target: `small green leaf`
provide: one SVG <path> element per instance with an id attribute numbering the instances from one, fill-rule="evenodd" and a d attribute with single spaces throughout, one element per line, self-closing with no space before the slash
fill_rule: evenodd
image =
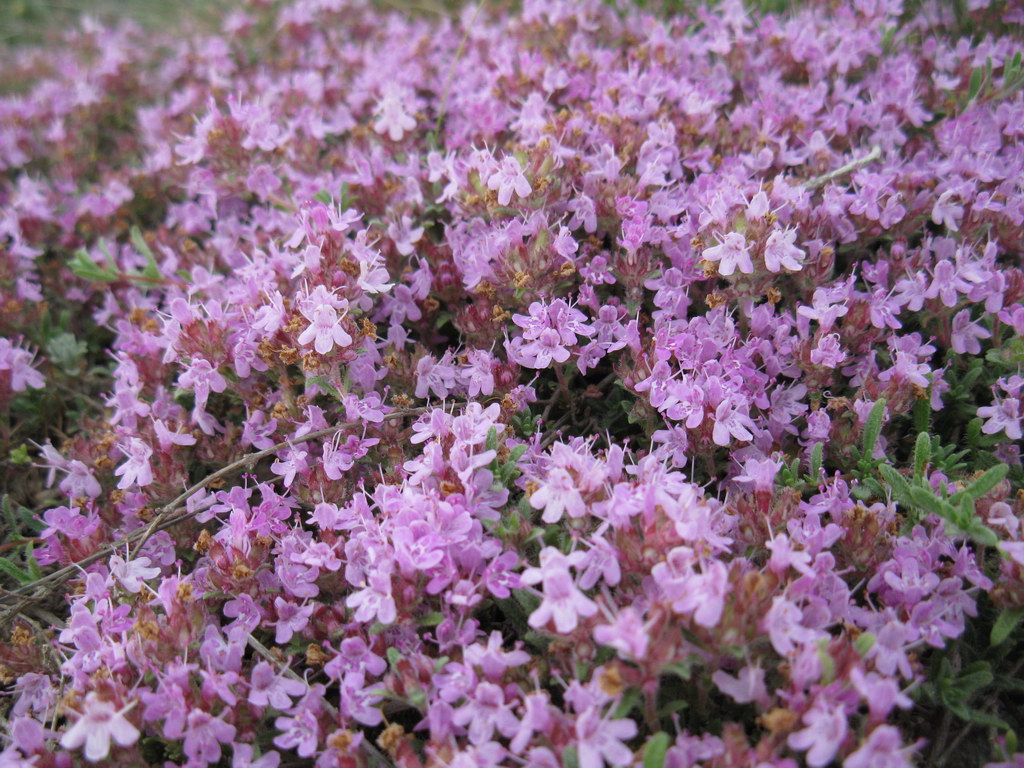
<path id="1" fill-rule="evenodd" d="M 1017 626 L 1024 616 L 1024 608 L 1017 607 L 1003 609 L 992 628 L 990 636 L 990 641 L 991 645 L 996 646 L 1004 642 Z"/>
<path id="2" fill-rule="evenodd" d="M 319 191 L 314 195 L 314 199 L 326 205 L 330 205 L 332 201 L 330 193 L 324 189 Z"/>
<path id="3" fill-rule="evenodd" d="M 931 438 L 927 432 L 919 432 L 916 442 L 914 453 L 914 477 L 919 479 L 924 477 L 925 470 L 931 459 Z"/>
<path id="4" fill-rule="evenodd" d="M 941 499 L 937 498 L 931 490 L 919 487 L 910 487 L 910 497 L 915 506 L 925 511 L 947 519 L 952 519 L 955 515 L 952 514 L 952 509 L 944 509 Z M 945 506 L 950 507 L 947 503 Z"/>
<path id="5" fill-rule="evenodd" d="M 961 491 L 954 495 L 953 500 L 961 496 L 961 494 L 975 501 L 979 500 L 998 485 L 1006 476 L 1009 470 L 1009 466 L 1005 464 L 1000 464 L 990 468 L 969 486 Z"/>
<path id="6" fill-rule="evenodd" d="M 23 571 L 7 559 L 0 557 L 0 571 L 6 574 L 21 584 L 31 584 L 34 580 L 31 575 Z"/>
<path id="7" fill-rule="evenodd" d="M 401 652 L 394 646 L 387 647 L 386 654 L 387 658 L 392 667 L 397 667 L 402 658 Z"/>
<path id="8" fill-rule="evenodd" d="M 489 428 L 486 438 L 485 450 L 497 451 L 498 447 L 498 437 L 496 427 L 493 426 Z"/>
<path id="9" fill-rule="evenodd" d="M 643 768 L 663 768 L 668 750 L 671 744 L 670 736 L 662 730 L 653 736 L 647 743 L 644 750 L 643 764 Z"/>
<path id="10" fill-rule="evenodd" d="M 309 383 L 313 384 L 326 392 L 336 399 L 340 401 L 344 398 L 342 394 L 324 375 L 317 375 L 308 378 Z"/>
<path id="11" fill-rule="evenodd" d="M 562 768 L 579 768 L 579 760 L 577 748 L 575 744 L 571 744 L 566 746 L 562 754 Z"/>
<path id="12" fill-rule="evenodd" d="M 824 445 L 820 442 L 816 442 L 812 449 L 810 464 L 810 477 L 813 483 L 817 483 L 819 479 L 823 461 L 823 453 Z"/>
<path id="13" fill-rule="evenodd" d="M 967 721 L 987 727 L 1003 730 L 1009 729 L 1010 725 L 1004 720 L 990 713 L 969 707 Z"/>
<path id="14" fill-rule="evenodd" d="M 623 694 L 621 699 L 615 708 L 612 713 L 612 719 L 619 719 L 627 717 L 640 701 L 642 694 L 639 688 L 634 687 L 626 690 Z"/>
<path id="15" fill-rule="evenodd" d="M 965 527 L 964 532 L 977 544 L 988 547 L 994 547 L 998 545 L 999 539 L 995 532 L 986 526 L 979 520 L 975 520 Z"/>
<path id="16" fill-rule="evenodd" d="M 874 633 L 866 632 L 858 636 L 854 643 L 855 648 L 861 657 L 863 657 L 867 655 L 873 647 L 876 641 Z"/>
<path id="17" fill-rule="evenodd" d="M 975 68 L 972 72 L 970 79 L 966 102 L 968 104 L 974 101 L 978 94 L 981 88 L 983 73 L 980 68 Z"/>
<path id="18" fill-rule="evenodd" d="M 914 504 L 912 493 L 912 488 L 908 482 L 896 469 L 889 465 L 884 464 L 879 466 L 879 472 L 891 488 L 896 499 L 903 504 Z"/>
<path id="19" fill-rule="evenodd" d="M 91 282 L 114 282 L 118 280 L 118 274 L 107 268 L 102 267 L 94 262 L 84 248 L 76 251 L 73 257 L 69 262 L 69 267 L 76 276 Z"/>
<path id="20" fill-rule="evenodd" d="M 967 694 L 972 693 L 992 683 L 994 677 L 989 663 L 984 661 L 979 661 L 973 663 L 967 667 L 957 677 L 955 683 L 956 688 Z"/>
<path id="21" fill-rule="evenodd" d="M 524 445 L 520 445 L 513 448 L 510 452 L 509 461 L 512 462 L 517 462 L 524 455 L 528 448 L 528 446 Z"/>
<path id="22" fill-rule="evenodd" d="M 147 264 L 142 273 L 145 277 L 156 280 L 160 279 L 161 273 L 154 254 L 145 240 L 141 232 L 137 226 L 133 226 L 130 231 L 130 237 L 133 244 L 139 252 L 146 260 Z"/>
<path id="23" fill-rule="evenodd" d="M 867 460 L 871 460 L 881 432 L 882 425 L 886 403 L 885 398 L 880 398 L 873 406 L 866 421 L 863 437 L 862 449 L 863 457 Z"/>
<path id="24" fill-rule="evenodd" d="M 23 443 L 15 448 L 11 449 L 9 455 L 9 459 L 12 464 L 19 465 L 26 465 L 31 464 L 31 458 L 28 451 L 28 446 Z"/>
<path id="25" fill-rule="evenodd" d="M 420 619 L 419 626 L 424 627 L 429 627 L 436 626 L 443 622 L 445 618 L 444 614 L 437 612 L 433 612 Z"/>

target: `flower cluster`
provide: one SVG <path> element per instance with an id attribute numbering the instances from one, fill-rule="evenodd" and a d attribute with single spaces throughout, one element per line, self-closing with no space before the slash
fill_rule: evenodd
<path id="1" fill-rule="evenodd" d="M 521 7 L 424 18 L 353 0 L 250 1 L 226 15 L 219 33 L 164 35 L 85 20 L 57 46 L 5 51 L 0 104 L 0 457 L 4 471 L 0 675 L 6 700 L 0 766 L 465 767 L 909 766 L 922 756 L 1021 764 L 1017 707 L 1024 604 L 1024 479 L 1019 444 L 1024 426 L 1024 105 L 1019 8 L 971 0 L 959 16 L 941 1 L 847 0 L 772 16 L 730 0 L 670 16 L 593 0 L 526 0 Z"/>

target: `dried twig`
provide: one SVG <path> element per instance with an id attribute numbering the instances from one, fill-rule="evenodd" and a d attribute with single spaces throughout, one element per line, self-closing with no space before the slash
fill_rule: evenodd
<path id="1" fill-rule="evenodd" d="M 804 187 L 811 191 L 815 190 L 835 179 L 853 172 L 873 162 L 881 157 L 881 146 L 875 145 L 868 154 L 863 157 L 850 162 L 833 171 L 811 179 L 803 184 Z"/>
<path id="2" fill-rule="evenodd" d="M 281 663 L 266 646 L 250 633 L 247 637 L 247 643 L 253 650 L 278 669 L 278 671 L 286 677 L 299 682 L 305 683 L 304 679 L 286 665 Z M 371 766 L 382 766 L 389 767 L 393 764 L 378 748 L 365 738 L 362 742 L 362 748 L 370 762 Z M 322 702 L 325 709 L 336 719 L 339 715 L 337 708 L 324 698 Z"/>
<path id="3" fill-rule="evenodd" d="M 197 512 L 187 512 L 172 517 L 173 513 L 180 512 L 183 504 L 192 496 L 218 479 L 249 466 L 285 448 L 308 441 L 332 435 L 341 430 L 359 426 L 364 422 L 347 422 L 281 442 L 269 448 L 248 454 L 210 474 L 159 509 L 153 520 L 146 528 L 136 530 L 74 563 L 9 592 L 3 597 L 12 596 L 20 598 L 16 604 L 0 616 L 0 626 L 4 625 L 31 603 L 44 599 L 60 585 L 79 572 L 82 568 L 138 542 L 135 548 L 137 553 L 154 532 L 167 529 L 193 516 Z M 390 420 L 426 412 L 428 406 L 397 410 L 385 415 L 384 420 Z M 0 597 L 0 603 L 6 602 Z"/>

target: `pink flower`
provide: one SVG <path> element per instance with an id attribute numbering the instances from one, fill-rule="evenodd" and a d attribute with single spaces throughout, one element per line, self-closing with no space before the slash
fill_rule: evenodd
<path id="1" fill-rule="evenodd" d="M 526 197 L 532 193 L 532 187 L 527 179 L 519 162 L 515 157 L 510 155 L 503 158 L 501 162 L 488 180 L 488 189 L 498 191 L 498 201 L 500 205 L 506 206 L 510 203 L 513 192 L 520 197 Z"/>
<path id="2" fill-rule="evenodd" d="M 1002 399 L 997 398 L 993 405 L 978 408 L 977 416 L 986 420 L 981 431 L 986 434 L 996 434 L 1002 431 L 1010 440 L 1020 440 L 1023 436 L 1021 423 L 1024 416 L 1021 412 L 1021 399 L 1013 397 Z"/>
<path id="3" fill-rule="evenodd" d="M 229 724 L 203 710 L 194 709 L 189 713 L 184 731 L 183 751 L 192 761 L 210 763 L 215 763 L 220 760 L 222 752 L 221 744 L 230 743 L 234 737 L 236 732 L 235 726 Z"/>
<path id="4" fill-rule="evenodd" d="M 764 680 L 765 674 L 764 669 L 747 665 L 740 670 L 736 678 L 721 670 L 716 671 L 712 676 L 712 680 L 719 689 L 738 703 L 743 704 L 754 702 L 760 703 L 769 699 Z"/>
<path id="5" fill-rule="evenodd" d="M 385 625 L 393 623 L 397 617 L 397 608 L 391 592 L 391 578 L 390 573 L 381 571 L 377 570 L 368 576 L 369 584 L 362 589 L 350 595 L 346 600 L 346 606 L 356 609 L 353 617 L 356 621 L 369 622 L 375 619 Z"/>
<path id="6" fill-rule="evenodd" d="M 15 392 L 24 391 L 27 387 L 37 389 L 43 388 L 45 384 L 45 378 L 32 365 L 35 356 L 27 350 L 13 345 L 8 339 L 0 337 L 0 373 L 7 371 L 10 378 L 10 387 Z M 0 382 L 4 378 L 0 376 Z"/>
<path id="7" fill-rule="evenodd" d="M 579 616 L 590 617 L 597 613 L 597 605 L 578 589 L 569 571 L 570 559 L 553 547 L 546 547 L 540 554 L 540 568 L 528 568 L 522 575 L 523 582 L 531 585 L 542 581 L 544 593 L 542 603 L 530 616 L 528 622 L 532 628 L 541 629 L 553 620 L 557 631 L 563 634 L 568 634 L 575 630 L 579 621 Z"/>
<path id="8" fill-rule="evenodd" d="M 783 230 L 776 229 L 772 231 L 766 241 L 764 249 L 764 259 L 766 268 L 771 272 L 779 272 L 784 268 L 790 271 L 801 271 L 803 264 L 804 251 L 795 246 L 796 230 L 788 228 Z"/>
<path id="9" fill-rule="evenodd" d="M 109 562 L 111 574 L 125 589 L 134 594 L 140 592 L 145 581 L 158 576 L 161 572 L 160 568 L 150 567 L 150 559 L 146 557 L 137 557 L 127 562 L 122 558 L 116 555 L 111 557 Z"/>
<path id="10" fill-rule="evenodd" d="M 724 276 L 731 276 L 738 268 L 741 273 L 750 274 L 755 270 L 750 256 L 748 243 L 742 234 L 735 232 L 729 232 L 720 244 L 705 249 L 702 255 L 705 260 L 719 263 L 718 272 Z"/>
<path id="11" fill-rule="evenodd" d="M 810 359 L 813 364 L 821 366 L 825 368 L 835 368 L 846 359 L 846 355 L 841 346 L 838 333 L 824 334 L 819 338 L 817 346 L 810 351 Z"/>
<path id="12" fill-rule="evenodd" d="M 971 314 L 969 309 L 963 309 L 953 317 L 952 328 L 951 345 L 954 351 L 960 354 L 978 355 L 981 351 L 980 340 L 991 338 L 991 332 L 976 322 L 971 320 Z"/>
<path id="13" fill-rule="evenodd" d="M 539 487 L 530 497 L 530 503 L 536 508 L 545 510 L 542 516 L 543 522 L 551 524 L 557 522 L 562 518 L 563 512 L 567 512 L 571 518 L 580 518 L 586 513 L 587 508 L 575 481 L 565 469 L 554 467 L 540 483 Z"/>
<path id="14" fill-rule="evenodd" d="M 904 747 L 898 728 L 888 725 L 881 725 L 871 732 L 866 742 L 844 760 L 842 768 L 910 768 L 915 762 L 912 758 L 912 752 L 916 750 L 916 745 Z"/>
<path id="15" fill-rule="evenodd" d="M 281 644 L 289 642 L 295 633 L 300 633 L 307 626 L 315 608 L 313 605 L 300 606 L 276 596 L 274 600 L 274 606 L 278 617 L 276 623 L 275 643 Z"/>
<path id="16" fill-rule="evenodd" d="M 811 709 L 803 715 L 803 721 L 808 727 L 790 735 L 787 742 L 792 749 L 803 751 L 807 750 L 806 761 L 809 768 L 822 768 L 832 761 L 848 732 L 847 716 L 842 706 L 833 704 L 819 698 Z"/>
<path id="17" fill-rule="evenodd" d="M 575 718 L 575 730 L 579 768 L 602 768 L 606 764 L 612 766 L 627 766 L 632 762 L 633 752 L 623 741 L 631 739 L 638 733 L 637 723 L 630 719 L 616 719 L 602 718 L 597 707 L 590 707 Z"/>
<path id="18" fill-rule="evenodd" d="M 127 461 L 115 469 L 115 476 L 121 476 L 118 486 L 119 489 L 126 489 L 132 486 L 143 487 L 153 482 L 153 476 L 149 461 L 153 452 L 151 448 L 139 438 L 131 438 L 127 448 L 121 447 L 121 451 L 127 456 Z"/>
<path id="19" fill-rule="evenodd" d="M 377 119 L 374 123 L 374 130 L 379 134 L 387 134 L 392 141 L 400 141 L 406 133 L 412 131 L 416 126 L 416 121 L 407 109 L 408 98 L 405 89 L 392 83 L 388 83 L 383 90 L 383 94 L 376 107 Z"/>
<path id="20" fill-rule="evenodd" d="M 128 746 L 136 742 L 140 734 L 139 730 L 126 719 L 125 715 L 133 706 L 134 702 L 119 710 L 111 702 L 103 700 L 94 692 L 89 692 L 86 697 L 82 714 L 60 739 L 60 745 L 66 749 L 73 750 L 85 745 L 84 755 L 89 761 L 96 762 L 106 759 L 109 755 L 111 739 L 120 746 Z"/>
<path id="21" fill-rule="evenodd" d="M 352 345 L 352 337 L 347 333 L 342 325 L 342 320 L 347 312 L 348 300 L 331 296 L 321 285 L 316 289 L 302 305 L 301 312 L 311 324 L 298 336 L 298 343 L 306 345 L 312 343 L 317 354 L 326 355 L 337 345 L 343 348 Z"/>
<path id="22" fill-rule="evenodd" d="M 957 232 L 959 227 L 959 221 L 962 217 L 964 212 L 964 208 L 950 201 L 954 194 L 953 190 L 946 190 L 939 197 L 934 204 L 931 215 L 932 221 L 938 225 L 943 225 L 949 230 L 953 232 Z"/>

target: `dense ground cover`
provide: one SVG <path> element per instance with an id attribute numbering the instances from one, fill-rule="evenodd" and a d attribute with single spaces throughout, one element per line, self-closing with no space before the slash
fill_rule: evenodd
<path id="1" fill-rule="evenodd" d="M 752 13 L 735 1 L 656 14 L 591 2 L 531 0 L 516 10 L 407 15 L 348 0 L 257 1 L 225 17 L 222 34 L 181 35 L 85 22 L 56 45 L 7 51 L 0 77 L 0 507 L 2 766 L 509 766 L 782 766 L 1024 765 L 1017 746 L 1024 679 L 1024 501 L 1020 452 L 1024 391 L 1024 114 L 1021 10 L 1005 3 L 925 4 L 905 13 L 898 0 L 811 3 L 783 16 Z"/>

